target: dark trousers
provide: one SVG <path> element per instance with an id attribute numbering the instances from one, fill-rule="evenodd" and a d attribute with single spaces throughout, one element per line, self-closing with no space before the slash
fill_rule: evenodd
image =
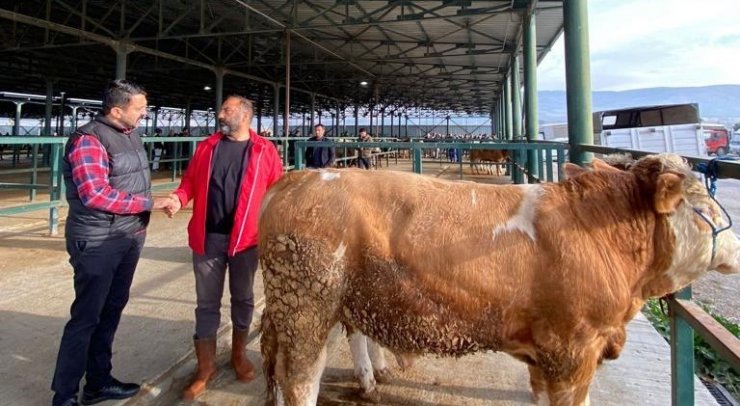
<path id="1" fill-rule="evenodd" d="M 371 169 L 370 160 L 370 158 L 364 158 L 360 156 L 359 158 L 358 156 L 358 168 L 363 169 L 367 169 L 367 170 Z"/>
<path id="2" fill-rule="evenodd" d="M 144 243 L 146 234 L 142 232 L 134 236 L 104 241 L 87 241 L 67 239 L 67 248 L 74 271 L 75 299 L 70 309 L 71 317 L 65 327 L 61 341 L 51 389 L 55 392 L 54 403 L 76 396 L 83 374 L 86 378 L 86 388 L 95 390 L 108 384 L 111 378 L 112 343 L 124 308 L 129 298 L 129 292 L 133 277 Z"/>
<path id="3" fill-rule="evenodd" d="M 254 305 L 253 283 L 258 263 L 258 252 L 256 246 L 238 253 L 232 257 L 227 256 L 230 235 L 211 233 L 206 235 L 206 255 L 193 254 L 193 262 L 196 286 L 197 304 L 195 312 L 195 337 L 200 339 L 215 337 L 220 323 L 220 310 L 227 266 L 228 266 L 232 324 L 235 330 L 248 330 L 252 320 Z"/>

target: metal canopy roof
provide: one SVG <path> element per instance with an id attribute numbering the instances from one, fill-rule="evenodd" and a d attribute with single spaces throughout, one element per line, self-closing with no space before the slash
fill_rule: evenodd
<path id="1" fill-rule="evenodd" d="M 325 111 L 357 104 L 367 106 L 389 106 L 389 110 L 416 108 L 479 115 L 488 114 L 499 94 L 514 52 L 521 41 L 521 26 L 529 7 L 536 8 L 538 60 L 543 57 L 562 30 L 562 0 L 458 1 L 375 1 L 329 0 L 298 1 L 244 0 L 25 0 L 21 2 L 3 2 L 0 11 L 0 90 L 47 94 L 47 79 L 52 80 L 54 95 L 63 90 L 70 97 L 98 98 L 105 83 L 115 76 L 117 49 L 128 51 L 126 77 L 145 85 L 153 105 L 186 105 L 203 109 L 214 105 L 215 93 L 203 90 L 205 85 L 215 88 L 216 72 L 224 72 L 224 95 L 238 92 L 258 101 L 264 114 L 272 114 L 275 94 L 273 82 L 285 83 L 287 37 L 290 44 L 291 111 L 304 111 L 311 106 L 311 94 L 316 93 L 316 108 Z"/>

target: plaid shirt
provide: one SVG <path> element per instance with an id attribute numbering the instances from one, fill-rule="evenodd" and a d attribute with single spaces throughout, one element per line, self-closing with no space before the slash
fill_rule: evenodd
<path id="1" fill-rule="evenodd" d="M 78 194 L 82 203 L 88 208 L 116 214 L 133 214 L 152 210 L 153 200 L 141 194 L 132 194 L 112 188 L 109 182 L 109 163 L 108 154 L 104 147 L 96 137 L 91 135 L 81 135 L 74 143 L 70 149 L 68 159 L 72 169 L 72 179 L 77 188 Z"/>

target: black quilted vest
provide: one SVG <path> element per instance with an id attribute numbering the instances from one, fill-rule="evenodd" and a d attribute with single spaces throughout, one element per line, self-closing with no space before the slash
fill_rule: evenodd
<path id="1" fill-rule="evenodd" d="M 119 238 L 144 230 L 149 223 L 150 211 L 134 214 L 116 214 L 89 208 L 83 205 L 79 197 L 77 189 L 72 180 L 72 170 L 68 158 L 70 149 L 76 139 L 82 135 L 91 135 L 97 137 L 108 153 L 109 165 L 109 183 L 112 188 L 133 194 L 141 194 L 151 197 L 151 180 L 146 151 L 139 136 L 133 133 L 126 135 L 117 128 L 103 116 L 98 116 L 91 122 L 81 127 L 70 136 L 65 147 L 63 163 L 63 173 L 69 210 L 65 231 L 66 238 L 77 240 L 101 240 Z"/>

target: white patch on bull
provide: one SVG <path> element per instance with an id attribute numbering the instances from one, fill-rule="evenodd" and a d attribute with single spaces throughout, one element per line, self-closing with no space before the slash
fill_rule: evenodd
<path id="1" fill-rule="evenodd" d="M 276 405 L 279 406 L 285 406 L 285 402 L 282 390 L 280 389 L 279 385 L 275 385 L 275 392 Z"/>
<path id="2" fill-rule="evenodd" d="M 477 206 L 477 199 L 476 192 L 475 190 L 471 190 L 471 194 L 472 204 L 474 207 Z"/>
<path id="3" fill-rule="evenodd" d="M 316 406 L 319 394 L 320 385 L 321 377 L 325 368 L 327 360 L 327 350 L 326 345 L 324 345 L 315 364 L 314 365 L 310 373 L 311 379 L 311 387 L 309 397 L 306 401 L 302 403 L 307 405 Z"/>
<path id="4" fill-rule="evenodd" d="M 520 231 L 528 235 L 532 241 L 536 241 L 535 220 L 536 210 L 539 197 L 542 192 L 542 187 L 539 185 L 521 185 L 520 187 L 523 191 L 523 196 L 522 201 L 516 214 L 503 225 L 496 226 L 493 231 L 493 239 L 495 240 L 499 234 L 512 231 Z"/>
<path id="5" fill-rule="evenodd" d="M 585 398 L 583 403 L 581 404 L 584 406 L 590 406 L 590 394 L 587 393 L 586 398 Z"/>
<path id="6" fill-rule="evenodd" d="M 360 386 L 364 393 L 369 393 L 375 391 L 376 382 L 374 378 L 372 363 L 368 353 L 368 338 L 359 332 L 354 332 L 349 336 L 350 351 L 354 368 L 354 375 L 359 382 Z"/>
<path id="7" fill-rule="evenodd" d="M 668 222 L 675 237 L 675 245 L 671 264 L 666 273 L 671 280 L 674 288 L 678 288 L 697 278 L 710 267 L 712 252 L 712 241 L 711 232 L 700 229 L 697 223 L 697 216 L 690 204 L 680 204 L 674 214 L 668 217 Z"/>
<path id="8" fill-rule="evenodd" d="M 322 170 L 320 170 L 320 176 L 321 180 L 328 181 L 329 181 L 340 178 L 340 173 L 338 172 L 333 172 Z"/>
<path id="9" fill-rule="evenodd" d="M 335 263 L 341 261 L 344 257 L 347 248 L 346 244 L 342 241 L 336 250 L 334 251 L 333 255 L 335 262 Z"/>
<path id="10" fill-rule="evenodd" d="M 367 340 L 368 351 L 371 359 L 372 366 L 375 371 L 384 372 L 384 373 L 390 371 L 387 365 L 382 347 L 375 341 L 368 337 Z"/>
<path id="11" fill-rule="evenodd" d="M 535 396 L 537 400 L 537 405 L 540 406 L 549 406 L 550 404 L 549 397 L 547 391 L 538 392 Z"/>

